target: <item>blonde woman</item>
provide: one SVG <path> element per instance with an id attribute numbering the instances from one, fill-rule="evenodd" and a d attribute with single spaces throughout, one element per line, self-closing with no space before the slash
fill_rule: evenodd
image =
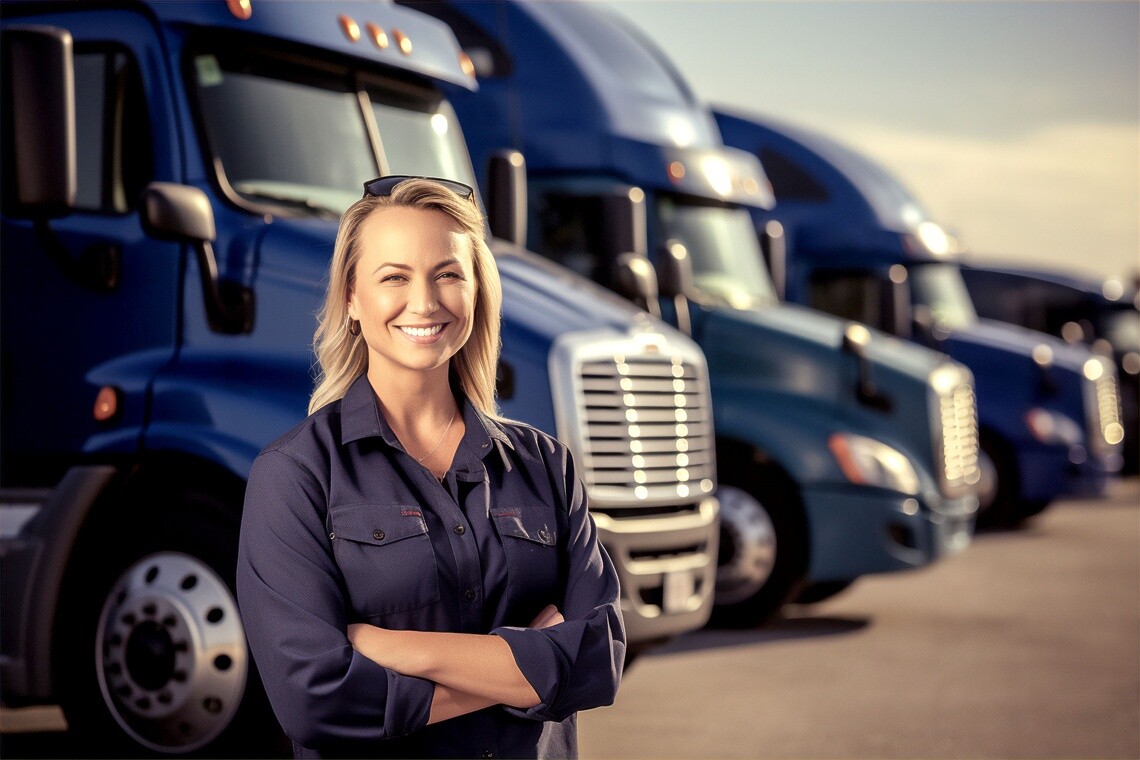
<path id="1" fill-rule="evenodd" d="M 471 187 L 431 178 L 383 177 L 365 184 L 365 195 L 342 216 L 314 344 L 321 370 L 306 419 L 260 453 L 250 472 L 241 531 L 236 587 L 245 631 L 271 703 L 298 757 L 575 757 L 575 712 L 614 701 L 626 648 L 616 573 L 598 540 L 572 458 L 564 446 L 546 433 L 495 415 L 494 382 L 499 351 L 500 283 Z"/>

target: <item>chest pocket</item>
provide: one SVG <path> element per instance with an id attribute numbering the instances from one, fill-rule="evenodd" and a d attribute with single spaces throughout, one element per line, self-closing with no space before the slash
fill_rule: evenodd
<path id="1" fill-rule="evenodd" d="M 334 556 L 344 576 L 351 605 L 358 614 L 368 617 L 416 609 L 438 601 L 440 596 L 436 560 L 421 509 L 417 506 L 386 505 L 365 503 L 329 507 L 329 523 Z"/>
<path id="2" fill-rule="evenodd" d="M 565 585 L 561 581 L 561 552 L 559 548 L 557 530 L 551 511 L 540 507 L 528 508 L 492 507 L 492 515 L 507 559 L 508 583 L 515 601 L 528 611 L 532 608 L 535 614 L 549 603 L 561 604 L 561 595 Z"/>

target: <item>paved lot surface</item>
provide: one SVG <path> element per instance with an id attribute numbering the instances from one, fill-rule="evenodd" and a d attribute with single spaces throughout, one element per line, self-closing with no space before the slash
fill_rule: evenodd
<path id="1" fill-rule="evenodd" d="M 866 578 L 827 602 L 788 610 L 787 618 L 765 629 L 743 632 L 704 630 L 684 637 L 634 663 L 626 675 L 615 706 L 585 713 L 579 718 L 583 758 L 1140 758 L 1140 488 L 1135 478 L 1119 483 L 1108 500 L 1059 502 L 1022 530 L 983 534 L 963 553 L 922 571 Z"/>
<path id="2" fill-rule="evenodd" d="M 981 534 L 963 554 L 921 571 L 863 579 L 845 593 L 818 605 L 788 609 L 785 619 L 753 631 L 700 630 L 642 657 L 627 671 L 616 705 L 579 716 L 582 759 L 620 758 L 1140 758 L 1140 479 L 1119 482 L 1107 500 L 1059 502 L 1022 530 Z M 58 710 L 0 710 L 0 757 L 83 757 L 66 736 Z"/>

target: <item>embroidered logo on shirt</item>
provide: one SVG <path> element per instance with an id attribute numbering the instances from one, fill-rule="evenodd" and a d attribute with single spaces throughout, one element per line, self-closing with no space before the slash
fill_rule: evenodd
<path id="1" fill-rule="evenodd" d="M 400 514 L 403 516 L 409 516 L 422 517 L 422 511 L 418 509 L 402 508 Z"/>
<path id="2" fill-rule="evenodd" d="M 516 507 L 512 508 L 500 508 L 491 513 L 495 517 L 510 517 L 521 518 L 521 509 Z"/>

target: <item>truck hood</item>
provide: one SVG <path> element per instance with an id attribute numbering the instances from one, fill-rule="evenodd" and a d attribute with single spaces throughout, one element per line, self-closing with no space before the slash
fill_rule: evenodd
<path id="1" fill-rule="evenodd" d="M 701 307 L 698 318 L 700 340 L 715 378 L 720 373 L 742 377 L 761 377 L 776 387 L 836 399 L 847 390 L 849 376 L 853 378 L 854 359 L 839 353 L 845 328 L 850 323 L 818 311 L 795 305 L 782 305 L 778 308 L 743 310 Z M 912 386 L 916 382 L 926 386 L 930 374 L 948 361 L 945 355 L 872 329 L 866 353 L 879 384 Z M 786 361 L 773 362 L 771 356 L 786 357 Z"/>
<path id="2" fill-rule="evenodd" d="M 1086 348 L 1069 344 L 1048 334 L 993 320 L 980 319 L 968 328 L 952 330 L 938 346 L 960 361 L 969 364 L 974 361 L 1024 363 L 1028 370 L 1035 372 L 1034 352 L 1047 354 L 1050 358 L 1049 365 L 1061 371 L 1081 373 L 1084 364 L 1092 355 Z"/>

